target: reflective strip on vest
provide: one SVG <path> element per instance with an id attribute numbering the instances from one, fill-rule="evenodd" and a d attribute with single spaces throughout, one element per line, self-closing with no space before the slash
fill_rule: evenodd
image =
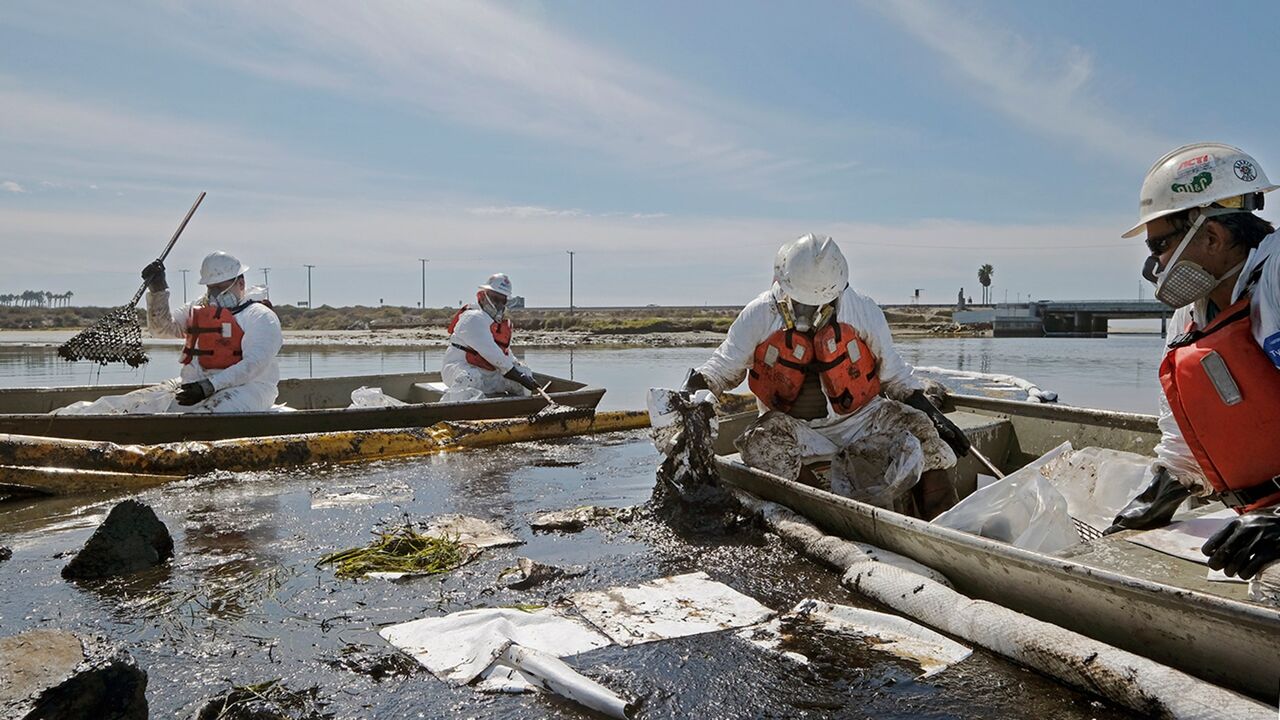
<path id="1" fill-rule="evenodd" d="M 1249 297 L 1245 297 L 1224 311 L 1200 332 L 1190 325 L 1188 332 L 1174 342 L 1161 364 L 1160 379 L 1175 420 L 1210 485 L 1228 505 L 1242 513 L 1280 503 L 1280 444 L 1275 441 L 1280 435 L 1280 372 L 1253 338 Z"/>

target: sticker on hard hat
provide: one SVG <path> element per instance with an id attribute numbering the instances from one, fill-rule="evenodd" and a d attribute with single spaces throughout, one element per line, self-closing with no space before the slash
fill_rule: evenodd
<path id="1" fill-rule="evenodd" d="M 1191 178 L 1190 182 L 1186 183 L 1171 183 L 1171 191 L 1175 193 L 1198 193 L 1202 192 L 1212 185 L 1213 177 L 1211 173 L 1207 172 L 1200 172 Z"/>
<path id="2" fill-rule="evenodd" d="M 1263 349 L 1273 363 L 1278 368 L 1280 368 L 1280 331 L 1266 338 L 1263 344 Z"/>
<path id="3" fill-rule="evenodd" d="M 1235 161 L 1233 169 L 1236 176 L 1242 181 L 1249 182 L 1256 180 L 1257 176 L 1257 172 L 1255 167 L 1250 161 L 1243 159 Z"/>
<path id="4" fill-rule="evenodd" d="M 1197 173 L 1209 170 L 1216 166 L 1216 161 L 1212 154 L 1206 154 L 1184 160 L 1178 167 L 1176 171 L 1176 176 L 1180 181 Z"/>

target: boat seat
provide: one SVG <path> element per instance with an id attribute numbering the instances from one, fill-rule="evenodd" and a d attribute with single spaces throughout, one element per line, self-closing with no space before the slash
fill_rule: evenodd
<path id="1" fill-rule="evenodd" d="M 946 414 L 966 435 L 973 446 L 999 468 L 1004 469 L 1007 465 L 1009 453 L 1013 438 L 1013 424 L 1006 418 L 958 410 Z M 957 464 L 950 472 L 961 500 L 976 490 L 977 476 L 981 474 L 990 475 L 989 471 L 971 454 L 963 458 L 959 458 Z"/>

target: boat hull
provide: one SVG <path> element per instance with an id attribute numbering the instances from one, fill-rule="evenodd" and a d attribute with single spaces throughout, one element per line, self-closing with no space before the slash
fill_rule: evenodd
<path id="1" fill-rule="evenodd" d="M 943 528 L 747 467 L 731 454 L 716 458 L 720 477 L 726 484 L 789 507 L 833 535 L 862 541 L 906 556 L 941 572 L 962 592 L 975 598 L 991 601 L 1179 669 L 1202 679 L 1275 703 L 1280 685 L 1280 610 L 1152 579 L 1113 571 L 1090 563 L 1028 551 L 978 536 Z M 954 401 L 961 414 L 983 414 L 1015 428 L 1005 428 L 1006 448 L 989 448 L 998 457 L 1030 455 L 1069 439 L 1079 448 L 1087 444 L 1104 447 L 1106 422 L 1117 423 L 1113 437 L 1125 449 L 1151 438 L 1155 418 L 1064 408 L 1057 409 L 1000 401 L 967 402 L 962 398 Z M 1115 553 L 1144 551 L 1116 535 L 1090 544 L 1109 544 Z M 1203 588 L 1204 566 L 1181 560 L 1198 574 Z M 735 432 L 735 423 L 725 422 L 721 431 Z M 1242 585 L 1221 589 L 1243 595 Z"/>
<path id="2" fill-rule="evenodd" d="M 494 398 L 462 403 L 439 403 L 438 373 L 411 373 L 391 375 L 282 380 L 279 401 L 301 409 L 291 412 L 216 414 L 83 415 L 50 415 L 47 411 L 78 401 L 127 392 L 141 386 L 91 387 L 0 390 L 0 433 L 144 444 L 358 430 L 427 427 L 441 421 L 496 419 L 531 415 L 547 405 L 542 398 Z M 596 408 L 606 390 L 550 376 L 539 376 L 543 383 L 550 382 L 550 394 L 558 403 L 581 408 Z M 407 405 L 370 408 L 346 408 L 352 390 L 362 386 L 381 387 L 386 394 L 411 402 Z"/>

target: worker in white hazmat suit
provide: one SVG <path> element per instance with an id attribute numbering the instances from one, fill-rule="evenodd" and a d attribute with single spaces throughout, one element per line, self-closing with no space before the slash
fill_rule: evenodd
<path id="1" fill-rule="evenodd" d="M 505 311 L 512 292 L 511 281 L 505 273 L 498 273 L 491 276 L 485 284 L 479 286 L 475 303 L 466 305 L 457 312 L 448 325 L 449 341 L 442 364 L 442 379 L 448 389 L 442 398 L 442 402 L 461 402 L 500 396 L 527 396 L 538 388 L 532 372 L 511 354 L 512 324 Z"/>
<path id="2" fill-rule="evenodd" d="M 1280 472 L 1280 317 L 1280 240 L 1273 225 L 1254 213 L 1263 208 L 1264 193 L 1275 189 L 1256 160 L 1236 147 L 1215 143 L 1200 143 L 1179 148 L 1162 157 L 1148 172 L 1141 191 L 1138 223 L 1123 236 L 1132 237 L 1145 230 L 1150 255 L 1142 275 L 1155 284 L 1156 298 L 1174 308 L 1161 367 L 1160 431 L 1152 482 L 1117 516 L 1108 532 L 1164 526 L 1188 495 L 1217 498 L 1240 515 L 1202 546 L 1211 567 L 1250 581 L 1253 599 L 1280 605 Z"/>
<path id="3" fill-rule="evenodd" d="M 147 284 L 148 329 L 154 337 L 184 338 L 180 377 L 167 383 L 176 390 L 171 412 L 203 412 L 226 413 L 263 412 L 271 409 L 276 398 L 279 375 L 277 356 L 283 341 L 279 319 L 266 301 L 263 288 L 246 288 L 244 275 L 249 268 L 232 255 L 220 251 L 209 254 L 202 262 L 199 283 L 206 286 L 206 295 L 180 308 L 171 308 L 164 264 L 157 259 L 142 270 L 142 276 Z"/>
<path id="4" fill-rule="evenodd" d="M 744 463 L 792 479 L 800 479 L 806 463 L 832 456 L 831 487 L 834 492 L 930 519 L 957 502 L 947 471 L 970 448 L 967 438 L 924 396 L 922 383 L 895 351 L 887 322 L 878 304 L 849 287 L 847 262 L 834 240 L 812 233 L 784 245 L 776 255 L 773 287 L 747 304 L 730 328 L 726 339 L 704 364 L 690 372 L 685 390 L 711 389 L 716 395 L 732 389 L 746 378 L 763 414 L 737 441 Z"/>

